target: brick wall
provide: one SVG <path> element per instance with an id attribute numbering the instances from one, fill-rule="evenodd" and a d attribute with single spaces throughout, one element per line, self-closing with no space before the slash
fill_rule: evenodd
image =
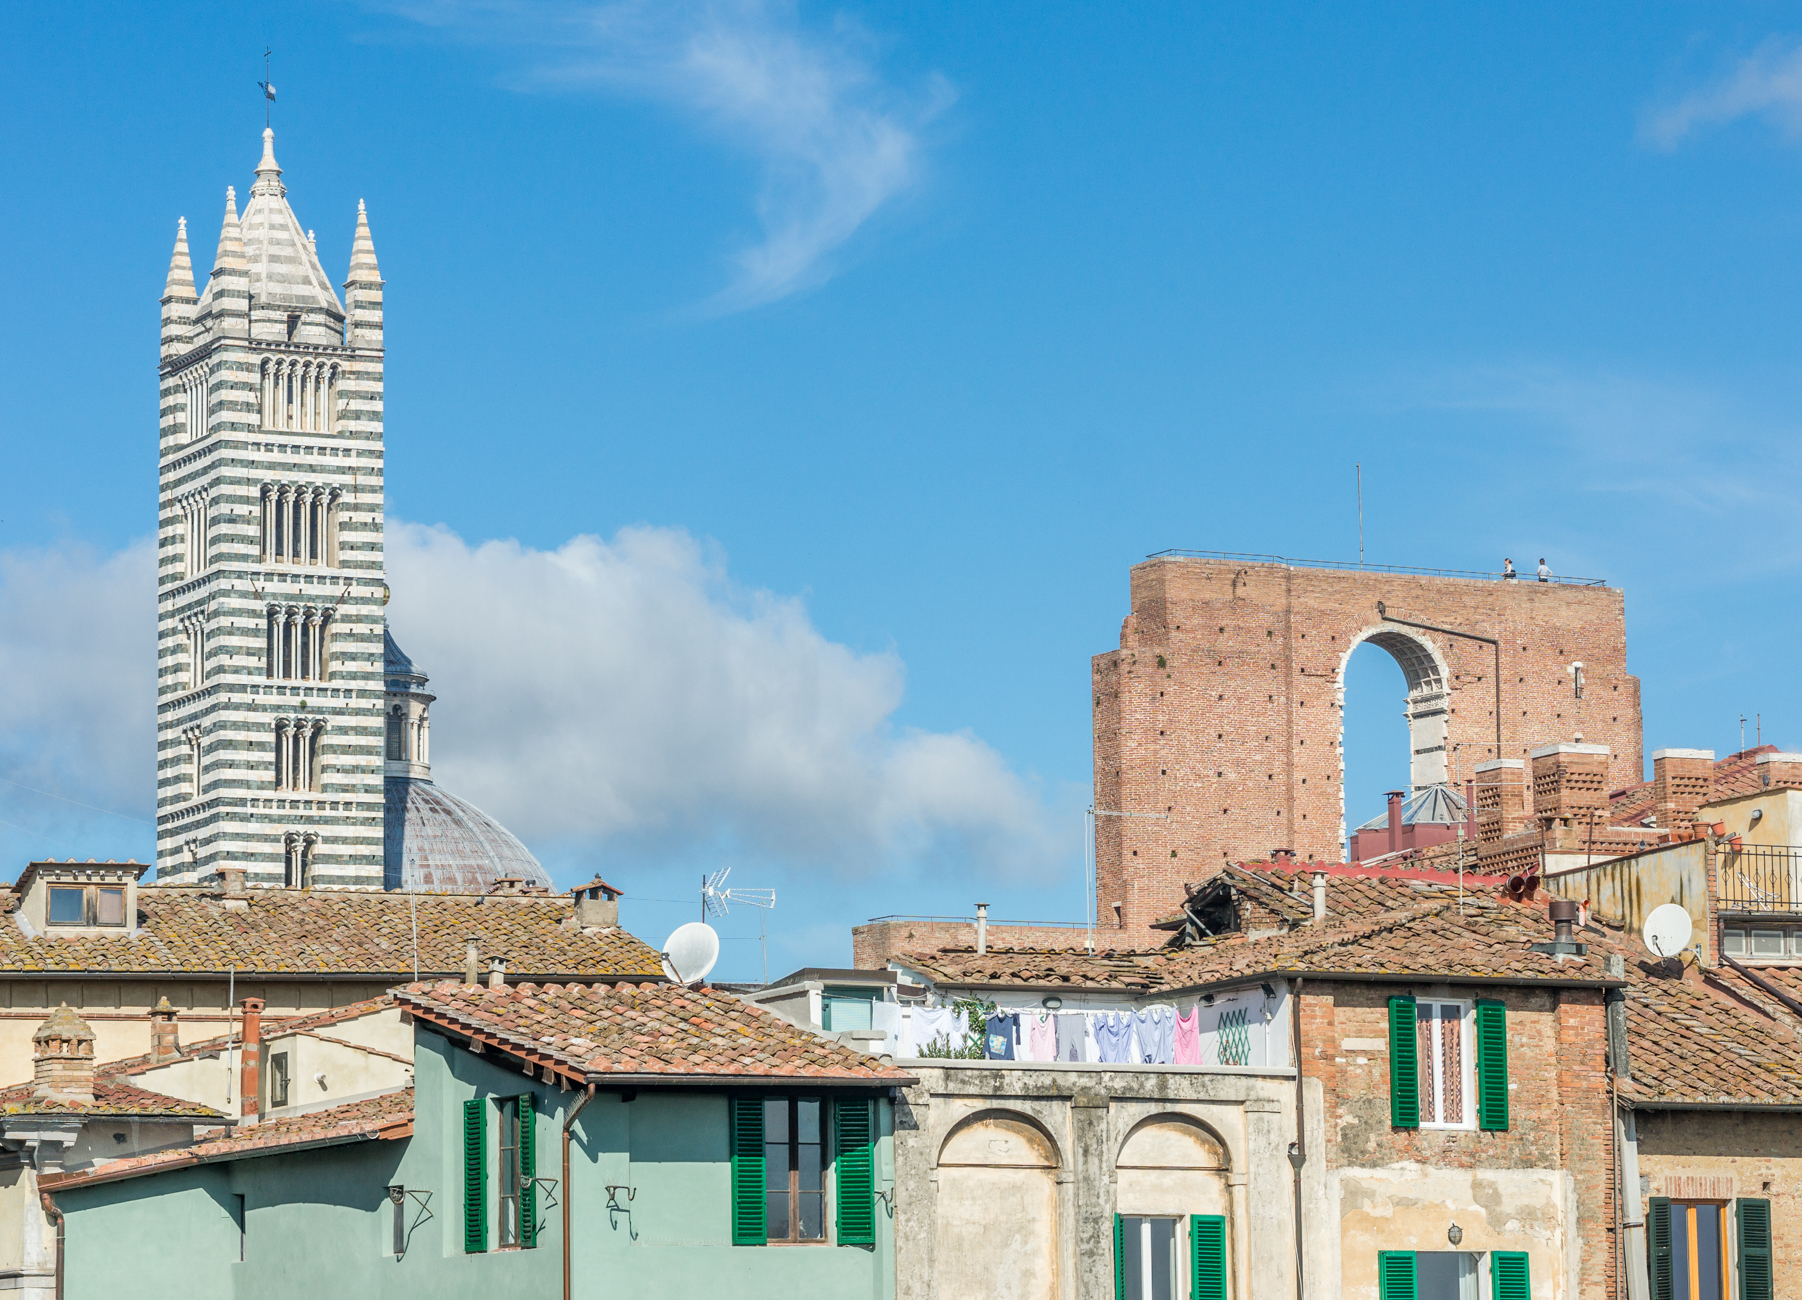
<path id="1" fill-rule="evenodd" d="M 1434 992 L 1469 1001 L 1472 989 L 1307 982 L 1302 995 L 1302 1056 L 1305 1075 L 1321 1081 L 1329 1171 L 1342 1177 L 1342 1264 L 1349 1296 L 1361 1292 L 1379 1249 L 1450 1249 L 1445 1234 L 1453 1220 L 1463 1229 L 1465 1249 L 1526 1249 L 1532 1252 L 1536 1296 L 1565 1296 L 1561 1274 L 1575 1250 L 1579 1300 L 1607 1300 L 1613 1284 L 1612 1130 L 1604 1055 L 1606 1037 L 1602 996 L 1598 990 L 1483 989 L 1508 1007 L 1510 1128 L 1505 1132 L 1394 1129 L 1391 1125 L 1387 998 L 1395 994 Z M 1411 1171 L 1446 1184 L 1465 1178 L 1473 1191 L 1462 1207 L 1439 1196 L 1398 1196 L 1395 1209 L 1359 1215 L 1383 1179 L 1405 1180 Z M 1556 1231 L 1565 1174 L 1572 1181 L 1577 1215 L 1574 1242 Z"/>
<path id="2" fill-rule="evenodd" d="M 893 957 L 908 952 L 930 952 L 942 947 L 967 947 L 976 943 L 976 921 L 922 920 L 904 919 L 880 920 L 853 927 L 853 967 L 860 969 L 884 969 Z M 990 921 L 987 928 L 989 947 L 1083 948 L 1089 932 L 1082 928 L 1020 925 Z M 1096 930 L 1097 949 L 1119 947 L 1118 930 Z M 1159 942 L 1168 937 L 1151 931 Z"/>
<path id="3" fill-rule="evenodd" d="M 1214 863 L 1265 858 L 1273 848 L 1292 848 L 1301 859 L 1340 860 L 1345 818 L 1362 821 L 1382 808 L 1342 807 L 1343 669 L 1351 649 L 1375 635 L 1411 666 L 1416 680 L 1438 681 L 1414 700 L 1423 735 L 1442 727 L 1443 750 L 1416 756 L 1416 780 L 1442 761 L 1448 778 L 1466 776 L 1494 754 L 1494 660 L 1491 646 L 1381 624 L 1374 606 L 1384 600 L 1391 615 L 1502 638 L 1502 757 L 1526 760 L 1532 748 L 1576 736 L 1611 749 L 1607 780 L 1612 790 L 1642 779 L 1639 681 L 1625 670 L 1624 596 L 1616 589 L 1166 559 L 1134 566 L 1131 577 L 1132 611 L 1122 626 L 1121 647 L 1091 660 L 1096 807 L 1165 817 L 1097 818 L 1098 916 L 1133 931 L 1176 907 L 1181 884 Z M 1577 659 L 1585 663 L 1585 698 L 1576 701 L 1566 666 Z"/>

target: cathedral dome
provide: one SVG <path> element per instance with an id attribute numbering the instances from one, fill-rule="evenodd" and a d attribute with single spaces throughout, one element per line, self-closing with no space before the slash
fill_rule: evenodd
<path id="1" fill-rule="evenodd" d="M 436 785 L 431 779 L 429 707 L 437 698 L 426 689 L 429 677 L 401 650 L 384 624 L 384 662 L 386 725 L 384 844 L 384 888 L 463 893 L 485 893 L 501 878 L 516 878 L 528 887 L 550 887 L 549 875 L 516 837 L 473 805 Z"/>
<path id="2" fill-rule="evenodd" d="M 485 893 L 500 878 L 519 878 L 527 886 L 551 886 L 548 874 L 517 838 L 482 811 L 426 779 L 391 776 L 385 779 L 384 858 L 386 888 L 459 893 Z"/>

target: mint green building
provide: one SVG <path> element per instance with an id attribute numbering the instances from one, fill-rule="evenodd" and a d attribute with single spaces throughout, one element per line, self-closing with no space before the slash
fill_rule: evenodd
<path id="1" fill-rule="evenodd" d="M 68 1300 L 363 1297 L 484 1300 L 503 1295 L 719 1300 L 723 1297 L 893 1297 L 893 1089 L 909 1076 L 722 994 L 661 986 L 484 988 L 415 984 L 397 996 L 413 1019 L 415 1087 L 250 1126 L 214 1140 L 42 1179 L 65 1220 L 64 1293 Z"/>

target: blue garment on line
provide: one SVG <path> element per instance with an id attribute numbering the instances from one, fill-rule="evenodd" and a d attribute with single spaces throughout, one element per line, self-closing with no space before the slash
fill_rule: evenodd
<path id="1" fill-rule="evenodd" d="M 984 1040 L 986 1059 L 1009 1060 L 1016 1059 L 1015 1047 L 1019 1036 L 1019 1017 L 1017 1013 L 1006 1013 L 987 1017 Z"/>
<path id="2" fill-rule="evenodd" d="M 1099 1057 L 1101 1063 L 1130 1063 L 1133 1059 L 1133 1015 L 1129 1012 L 1117 1013 L 1097 1013 L 1094 1025 Z"/>

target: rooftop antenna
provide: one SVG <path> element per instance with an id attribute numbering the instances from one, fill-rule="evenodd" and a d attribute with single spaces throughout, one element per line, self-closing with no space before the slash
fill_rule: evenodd
<path id="1" fill-rule="evenodd" d="M 732 868 L 726 867 L 703 879 L 702 900 L 703 918 L 708 914 L 724 916 L 729 914 L 729 904 L 735 902 L 760 908 L 760 943 L 762 947 L 763 973 L 764 984 L 768 982 L 767 941 L 766 913 L 775 906 L 776 898 L 774 889 L 745 888 L 731 889 L 725 888 L 725 882 Z"/>
<path id="2" fill-rule="evenodd" d="M 269 62 L 272 50 L 266 46 L 265 53 L 265 79 L 257 84 L 263 90 L 265 99 L 266 129 L 271 125 L 271 107 L 276 97 L 276 89 L 269 80 Z"/>

